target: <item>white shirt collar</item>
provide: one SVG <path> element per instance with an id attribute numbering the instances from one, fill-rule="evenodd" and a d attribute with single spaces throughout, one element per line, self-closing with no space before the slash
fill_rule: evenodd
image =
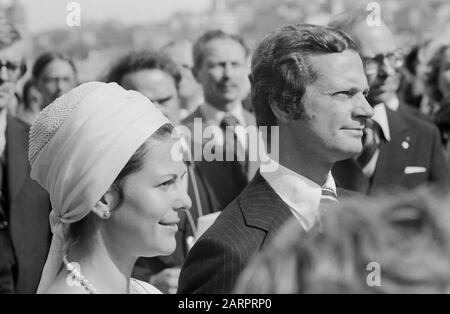
<path id="1" fill-rule="evenodd" d="M 244 112 L 242 104 L 239 102 L 235 105 L 233 109 L 228 112 L 223 111 L 218 109 L 206 102 L 201 106 L 202 112 L 209 124 L 219 126 L 226 114 L 230 114 L 236 118 L 242 126 L 246 126 L 246 122 L 244 116 Z"/>
<path id="2" fill-rule="evenodd" d="M 0 111 L 0 158 L 2 158 L 3 157 L 6 145 L 6 135 L 7 115 L 7 109 L 5 108 L 1 110 Z"/>
<path id="3" fill-rule="evenodd" d="M 273 163 L 274 167 L 267 168 L 277 170 L 264 172 L 261 167 L 261 174 L 268 183 L 286 204 L 290 207 L 293 214 L 299 221 L 303 228 L 307 231 L 311 229 L 318 221 L 319 215 L 319 207 L 322 191 L 322 187 L 318 184 L 307 178 L 283 166 L 272 159 L 267 162 Z M 336 187 L 334 179 L 330 172 L 323 187 L 330 189 L 336 192 Z"/>
<path id="4" fill-rule="evenodd" d="M 383 103 L 379 103 L 373 107 L 374 113 L 372 120 L 376 122 L 380 127 L 386 140 L 389 142 L 391 140 L 390 131 L 387 115 L 386 108 L 384 104 Z"/>

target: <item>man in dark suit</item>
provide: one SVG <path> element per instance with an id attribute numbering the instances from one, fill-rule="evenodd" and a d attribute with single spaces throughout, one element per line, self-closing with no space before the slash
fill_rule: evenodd
<path id="1" fill-rule="evenodd" d="M 392 34 L 386 25 L 382 22 L 378 25 L 372 25 L 366 21 L 367 13 L 355 11 L 345 13 L 335 18 L 330 24 L 348 33 L 358 45 L 359 51 L 365 64 L 365 71 L 370 87 L 368 101 L 374 109 L 375 113 L 372 119 L 371 128 L 366 128 L 364 140 L 364 149 L 360 156 L 336 163 L 333 172 L 338 186 L 367 194 L 371 194 L 381 189 L 388 189 L 394 187 L 412 188 L 424 183 L 431 183 L 444 188 L 449 180 L 450 173 L 444 154 L 437 128 L 430 123 L 410 113 L 407 106 L 400 101 L 396 93 L 399 87 L 400 75 L 399 70 L 403 63 L 403 55 L 396 45 Z"/>
<path id="2" fill-rule="evenodd" d="M 201 132 L 210 125 L 224 128 L 230 124 L 239 125 L 244 127 L 256 125 L 254 115 L 244 109 L 241 102 L 247 90 L 248 82 L 248 49 L 242 38 L 219 31 L 209 31 L 199 38 L 194 47 L 194 65 L 193 72 L 197 80 L 203 88 L 205 103 L 201 105 L 190 115 L 181 122 L 190 129 L 194 135 L 194 121 L 202 121 Z M 196 163 L 211 184 L 220 204 L 223 208 L 231 202 L 243 189 L 256 172 L 257 168 L 256 162 L 217 160 L 208 161 L 202 158 L 201 160 L 196 160 Z M 246 149 L 246 134 L 241 132 L 237 134 L 239 144 Z M 220 137 L 215 137 L 215 145 L 226 147 L 226 143 L 220 140 Z M 200 141 L 203 148 L 207 141 L 192 137 L 192 141 Z M 196 143 L 192 142 L 194 148 Z"/>
<path id="3" fill-rule="evenodd" d="M 269 34 L 260 44 L 253 55 L 250 78 L 252 102 L 259 127 L 270 127 L 270 132 L 265 136 L 267 155 L 262 157 L 260 170 L 245 189 L 220 215 L 214 223 L 195 244 L 188 255 L 180 276 L 179 293 L 232 293 L 236 279 L 256 251 L 263 249 L 284 222 L 291 218 L 297 220 L 300 228 L 308 231 L 320 224 L 319 204 L 321 209 L 344 195 L 342 191 L 337 190 L 330 170 L 335 162 L 359 154 L 362 148 L 361 142 L 365 121 L 374 113 L 365 98 L 368 88 L 362 62 L 357 52 L 355 43 L 345 34 L 332 28 L 314 25 L 302 24 L 283 27 Z"/>
<path id="4" fill-rule="evenodd" d="M 50 202 L 47 194 L 38 184 L 29 177 L 30 167 L 28 161 L 28 141 L 29 125 L 7 114 L 8 106 L 16 100 L 15 91 L 17 80 L 24 74 L 26 69 L 23 57 L 23 48 L 20 38 L 20 34 L 6 21 L 0 19 L 0 60 L 1 64 L 0 73 L 0 156 L 1 163 L 0 180 L 1 185 L 0 204 L 0 293 L 35 293 L 50 245 L 50 233 L 49 222 Z"/>

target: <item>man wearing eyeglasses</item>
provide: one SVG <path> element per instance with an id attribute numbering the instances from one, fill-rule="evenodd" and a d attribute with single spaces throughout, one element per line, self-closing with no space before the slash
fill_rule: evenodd
<path id="1" fill-rule="evenodd" d="M 374 115 L 366 125 L 363 140 L 364 147 L 362 153 L 357 157 L 336 163 L 333 171 L 337 184 L 344 188 L 361 192 L 367 194 L 371 194 L 378 190 L 393 187 L 412 188 L 424 183 L 431 183 L 444 188 L 449 181 L 450 173 L 439 138 L 439 132 L 435 126 L 414 116 L 398 98 L 397 93 L 400 81 L 400 69 L 403 64 L 403 54 L 396 44 L 393 36 L 388 27 L 382 22 L 378 25 L 373 25 L 368 19 L 368 11 L 354 11 L 344 13 L 334 18 L 331 25 L 348 33 L 357 43 L 363 62 L 370 89 L 367 98 L 374 110 Z"/>
<path id="2" fill-rule="evenodd" d="M 50 210 L 50 205 L 48 194 L 34 181 L 29 177 L 30 167 L 28 161 L 28 141 L 29 125 L 9 115 L 8 110 L 17 100 L 15 93 L 18 81 L 27 70 L 23 58 L 23 45 L 20 35 L 14 27 L 4 19 L 0 19 L 0 293 L 34 293 L 37 287 L 50 244 L 50 231 L 48 217 Z"/>

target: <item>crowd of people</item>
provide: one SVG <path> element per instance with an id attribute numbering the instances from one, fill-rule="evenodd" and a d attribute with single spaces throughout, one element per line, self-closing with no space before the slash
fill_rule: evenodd
<path id="1" fill-rule="evenodd" d="M 219 30 L 206 31 L 193 43 L 186 40 L 170 42 L 158 51 L 131 51 L 111 64 L 106 75 L 93 82 L 79 82 L 76 64 L 67 56 L 53 50 L 37 57 L 28 70 L 21 35 L 9 21 L 0 19 L 0 293 L 357 293 L 450 292 L 450 42 L 421 42 L 408 51 L 401 50 L 387 24 L 368 25 L 366 11 L 349 11 L 334 17 L 328 26 L 305 24 L 288 25 L 271 31 L 251 51 L 242 37 Z M 251 129 L 267 127 L 255 144 L 264 151 L 257 160 L 251 160 Z M 369 274 L 370 265 L 381 268 L 378 274 Z M 195 147 L 200 147 L 201 158 L 192 158 Z"/>

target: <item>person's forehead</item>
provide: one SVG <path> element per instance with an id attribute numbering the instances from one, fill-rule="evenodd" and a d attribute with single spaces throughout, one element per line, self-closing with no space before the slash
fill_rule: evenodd
<path id="1" fill-rule="evenodd" d="M 357 88 L 363 90 L 367 88 L 367 81 L 361 59 L 357 52 L 351 50 L 347 50 L 341 53 L 335 53 L 312 56 L 308 57 L 317 74 L 317 79 L 313 84 L 326 88 Z"/>
<path id="2" fill-rule="evenodd" d="M 59 59 L 56 59 L 49 63 L 45 68 L 43 73 L 46 75 L 54 75 L 62 73 L 65 74 L 73 74 L 73 69 L 72 67 L 67 61 Z"/>
<path id="3" fill-rule="evenodd" d="M 145 69 L 139 71 L 130 73 L 125 75 L 122 80 L 122 84 L 125 88 L 132 89 L 140 91 L 145 91 L 155 93 L 161 91 L 173 90 L 176 88 L 174 80 L 169 74 L 165 72 L 158 69 L 146 70 Z"/>
<path id="4" fill-rule="evenodd" d="M 147 143 L 148 152 L 145 157 L 144 166 L 142 170 L 152 172 L 156 176 L 162 176 L 177 173 L 184 170 L 184 163 L 173 158 L 172 157 L 172 152 L 173 146 L 180 140 L 176 138 L 169 137 L 162 140 L 157 140 L 153 139 Z"/>
<path id="5" fill-rule="evenodd" d="M 244 47 L 238 42 L 230 38 L 219 38 L 208 41 L 205 45 L 203 51 L 203 57 L 206 58 L 222 57 L 223 58 L 234 58 L 238 57 L 239 58 L 245 59 L 245 55 L 246 53 Z"/>
<path id="6" fill-rule="evenodd" d="M 362 56 L 367 57 L 372 57 L 378 54 L 384 54 L 392 52 L 398 48 L 392 33 L 388 27 L 384 24 L 377 26 L 370 26 L 365 22 L 361 22 L 355 26 L 354 34 L 353 35 L 358 44 L 359 51 Z"/>
<path id="7" fill-rule="evenodd" d="M 0 58 L 4 60 L 19 61 L 23 59 L 24 55 L 24 48 L 22 43 L 20 42 L 16 42 L 11 45 L 3 48 L 4 49 L 0 49 Z"/>

